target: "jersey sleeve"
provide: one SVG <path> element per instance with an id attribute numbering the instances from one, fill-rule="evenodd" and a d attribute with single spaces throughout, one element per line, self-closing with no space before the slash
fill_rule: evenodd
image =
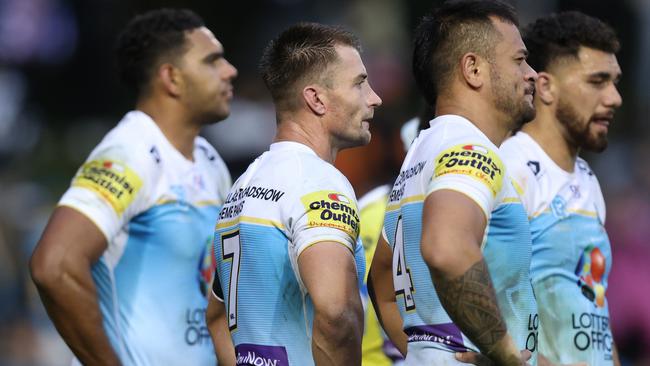
<path id="1" fill-rule="evenodd" d="M 426 195 L 439 190 L 446 189 L 453 190 L 464 194 L 476 202 L 488 219 L 495 205 L 502 188 L 505 174 L 505 166 L 496 152 L 482 144 L 470 143 L 466 144 L 458 144 L 445 149 L 437 155 L 433 163 L 434 171 L 426 191 Z"/>
<path id="2" fill-rule="evenodd" d="M 302 175 L 301 184 L 296 184 L 289 216 L 291 236 L 291 253 L 296 259 L 308 247 L 319 242 L 330 241 L 343 245 L 354 254 L 360 228 L 360 220 L 355 196 L 350 185 L 339 172 L 330 171 L 337 174 L 328 174 L 327 167 L 321 167 L 326 171 L 311 171 L 313 167 L 308 167 Z"/>
<path id="3" fill-rule="evenodd" d="M 349 195 L 343 194 L 341 190 L 334 188 L 313 191 L 305 194 L 300 197 L 299 211 L 295 213 L 296 221 L 293 232 L 293 241 L 296 258 L 308 247 L 318 242 L 331 241 L 342 244 L 354 254 L 356 242 L 359 234 L 359 225 L 360 221 L 354 197 Z"/>
<path id="4" fill-rule="evenodd" d="M 358 282 L 359 289 L 364 288 L 366 280 L 365 276 L 368 269 L 367 265 L 366 252 L 364 247 L 361 242 L 361 238 L 359 238 L 355 247 L 355 251 L 354 253 Z"/>
<path id="5" fill-rule="evenodd" d="M 109 242 L 132 217 L 141 212 L 150 204 L 147 191 L 151 190 L 147 183 L 152 180 L 154 160 L 150 157 L 147 151 L 138 151 L 136 147 L 118 144 L 99 146 L 94 150 L 84 164 L 80 167 L 72 180 L 70 188 L 66 191 L 59 202 L 59 206 L 68 206 L 80 212 L 90 219 L 103 233 Z"/>

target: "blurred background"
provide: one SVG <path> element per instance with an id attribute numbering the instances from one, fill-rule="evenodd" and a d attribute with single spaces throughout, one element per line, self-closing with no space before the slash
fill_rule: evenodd
<path id="1" fill-rule="evenodd" d="M 119 30 L 133 15 L 159 6 L 188 7 L 199 13 L 224 45 L 227 59 L 239 69 L 231 117 L 203 132 L 223 156 L 236 179 L 252 159 L 268 147 L 275 131 L 274 110 L 255 66 L 266 43 L 287 26 L 300 20 L 344 25 L 361 36 L 370 82 L 384 102 L 376 112 L 372 127 L 373 137 L 370 146 L 345 151 L 336 162 L 353 184 L 359 197 L 378 184 L 390 182 L 398 170 L 403 154 L 398 128 L 407 120 L 419 113 L 422 105 L 410 73 L 410 35 L 419 17 L 437 1 L 349 0 L 164 1 L 160 0 L 0 0 L 0 202 L 4 208 L 0 212 L 0 365 L 69 365 L 71 355 L 47 318 L 28 275 L 27 262 L 48 217 L 75 172 L 98 141 L 133 106 L 133 96 L 118 83 L 113 66 L 112 45 Z M 650 67 L 650 0 L 510 0 L 518 9 L 522 26 L 544 14 L 564 10 L 579 10 L 605 20 L 617 30 L 623 44 L 619 59 L 624 75 L 619 87 L 624 101 L 610 130 L 610 146 L 604 154 L 585 156 L 599 177 L 608 206 L 607 224 L 615 259 L 608 292 L 613 330 L 624 365 L 650 365 L 650 176 L 650 124 Z"/>

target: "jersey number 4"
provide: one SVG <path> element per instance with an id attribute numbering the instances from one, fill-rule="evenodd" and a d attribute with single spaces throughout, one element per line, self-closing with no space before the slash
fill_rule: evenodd
<path id="1" fill-rule="evenodd" d="M 393 279 L 396 296 L 403 296 L 405 308 L 408 311 L 415 309 L 415 304 L 413 296 L 414 289 L 410 272 L 410 270 L 407 266 L 404 251 L 404 239 L 402 217 L 399 216 L 397 224 L 393 249 L 392 265 Z"/>
<path id="2" fill-rule="evenodd" d="M 239 276 L 241 248 L 240 237 L 239 230 L 222 236 L 222 255 L 224 261 L 231 261 L 231 269 L 229 278 L 228 295 L 228 324 L 231 331 L 235 330 L 237 327 L 237 288 Z"/>

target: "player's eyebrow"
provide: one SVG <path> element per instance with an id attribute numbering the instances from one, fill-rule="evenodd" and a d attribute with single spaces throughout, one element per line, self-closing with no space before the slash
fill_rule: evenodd
<path id="1" fill-rule="evenodd" d="M 529 53 L 527 49 L 525 48 L 521 48 L 516 51 L 516 56 L 522 56 L 526 58 L 528 57 Z"/>
<path id="2" fill-rule="evenodd" d="M 354 80 L 355 83 L 364 81 L 365 80 L 369 77 L 368 76 L 366 73 L 361 73 L 363 74 L 359 74 Z"/>
<path id="3" fill-rule="evenodd" d="M 619 81 L 622 75 L 620 72 L 613 73 L 611 72 L 604 71 L 600 71 L 588 75 L 588 78 L 593 79 L 604 80 L 610 80 Z"/>
<path id="4" fill-rule="evenodd" d="M 213 52 L 207 55 L 203 58 L 203 62 L 210 63 L 211 63 L 223 57 L 225 53 L 221 52 Z"/>

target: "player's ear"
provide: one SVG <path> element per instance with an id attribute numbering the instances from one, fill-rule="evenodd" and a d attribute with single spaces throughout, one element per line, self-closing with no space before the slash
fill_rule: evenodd
<path id="1" fill-rule="evenodd" d="M 317 85 L 312 84 L 304 87 L 302 91 L 302 97 L 305 102 L 312 112 L 319 116 L 324 115 L 327 110 L 327 99 L 323 89 Z"/>
<path id="2" fill-rule="evenodd" d="M 550 105 L 555 101 L 556 97 L 557 88 L 556 87 L 556 81 L 552 75 L 546 72 L 538 72 L 538 77 L 535 84 L 535 92 L 536 98 L 546 105 Z"/>
<path id="3" fill-rule="evenodd" d="M 486 74 L 487 69 L 486 68 L 487 64 L 483 59 L 476 54 L 471 52 L 463 55 L 460 62 L 460 71 L 463 78 L 468 85 L 474 89 L 478 89 L 483 86 L 484 82 L 485 82 L 484 78 Z"/>
<path id="4" fill-rule="evenodd" d="M 164 63 L 158 67 L 157 75 L 166 93 L 174 97 L 180 96 L 182 88 L 183 82 L 182 76 L 179 69 L 169 63 Z"/>

